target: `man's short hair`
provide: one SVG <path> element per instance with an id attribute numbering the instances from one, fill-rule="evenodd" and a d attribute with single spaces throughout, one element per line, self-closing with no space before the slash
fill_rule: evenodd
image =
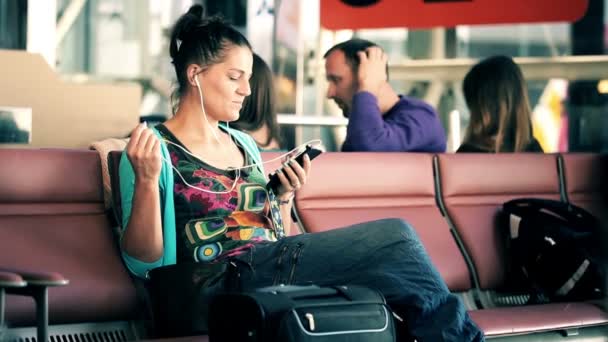
<path id="1" fill-rule="evenodd" d="M 367 40 L 356 38 L 355 38 L 339 43 L 330 48 L 324 55 L 324 60 L 332 53 L 339 50 L 343 52 L 347 63 L 349 64 L 354 74 L 357 71 L 360 63 L 357 53 L 361 51 L 364 51 L 370 47 L 379 46 L 379 45 L 373 42 Z M 388 77 L 388 64 L 386 70 Z"/>

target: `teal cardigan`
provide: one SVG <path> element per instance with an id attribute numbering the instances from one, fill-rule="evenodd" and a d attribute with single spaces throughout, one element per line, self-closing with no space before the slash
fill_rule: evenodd
<path id="1" fill-rule="evenodd" d="M 139 277 L 146 278 L 149 270 L 162 266 L 171 265 L 176 264 L 176 236 L 174 199 L 173 195 L 174 180 L 173 171 L 170 165 L 165 161 L 171 161 L 166 143 L 161 139 L 162 169 L 159 178 L 159 183 L 164 246 L 162 255 L 158 260 L 151 262 L 145 262 L 137 259 L 129 255 L 123 250 L 121 253 L 126 265 L 131 272 Z M 131 215 L 132 203 L 134 191 L 135 176 L 133 168 L 124 150 L 119 167 L 120 191 L 121 195 L 122 219 L 122 229 L 120 238 L 122 239 Z M 231 134 L 234 139 L 242 146 L 253 162 L 258 165 L 264 175 L 263 168 L 260 152 L 253 138 L 247 134 L 230 128 L 221 123 L 222 128 Z M 155 129 L 153 129 L 154 133 L 161 138 L 160 133 Z"/>

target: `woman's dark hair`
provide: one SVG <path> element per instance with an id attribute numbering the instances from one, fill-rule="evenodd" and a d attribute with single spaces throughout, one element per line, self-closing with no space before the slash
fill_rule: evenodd
<path id="1" fill-rule="evenodd" d="M 238 120 L 233 123 L 234 127 L 240 130 L 251 132 L 266 126 L 269 133 L 268 138 L 260 143 L 266 146 L 270 144 L 274 138 L 281 145 L 281 140 L 280 131 L 276 119 L 275 91 L 273 75 L 269 67 L 261 57 L 254 53 L 253 56 L 253 72 L 250 81 L 251 94 L 245 100 Z"/>
<path id="2" fill-rule="evenodd" d="M 506 56 L 493 56 L 482 61 L 475 65 L 466 75 L 463 84 L 463 90 L 466 102 L 470 112 L 470 121 L 465 138 L 465 142 L 497 152 L 520 152 L 525 150 L 532 140 L 531 110 L 529 104 L 527 87 L 521 70 L 511 58 Z"/>
<path id="3" fill-rule="evenodd" d="M 172 95 L 173 111 L 175 112 L 180 98 L 184 95 L 188 87 L 187 69 L 190 64 L 197 64 L 204 68 L 208 66 L 222 62 L 228 49 L 235 46 L 246 47 L 251 50 L 251 45 L 241 33 L 218 16 L 210 17 L 205 17 L 203 7 L 197 4 L 190 7 L 188 11 L 178 19 L 173 28 L 170 41 L 170 56 L 176 72 L 177 80 L 177 88 Z"/>

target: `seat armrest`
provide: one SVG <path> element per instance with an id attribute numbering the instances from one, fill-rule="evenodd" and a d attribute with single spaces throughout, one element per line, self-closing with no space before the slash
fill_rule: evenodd
<path id="1" fill-rule="evenodd" d="M 34 299 L 36 306 L 37 336 L 37 341 L 48 341 L 48 288 L 51 287 L 67 285 L 70 281 L 62 275 L 55 272 L 43 272 L 14 269 L 6 269 L 2 268 L 0 272 L 7 273 L 7 276 L 14 274 L 24 280 L 25 286 L 19 287 L 6 288 L 5 291 L 10 294 L 29 296 Z"/>
<path id="2" fill-rule="evenodd" d="M 59 273 L 55 272 L 39 272 L 25 271 L 15 270 L 11 272 L 19 274 L 27 284 L 27 286 L 35 286 L 46 287 L 63 286 L 69 284 L 69 280 Z"/>
<path id="3" fill-rule="evenodd" d="M 23 278 L 19 274 L 11 272 L 5 271 L 0 271 L 0 287 L 5 288 L 23 287 L 27 285 Z"/>
<path id="4" fill-rule="evenodd" d="M 18 274 L 11 272 L 4 271 L 0 271 L 0 330 L 1 330 L 4 326 L 5 316 L 5 294 L 13 289 L 25 287 L 27 284 L 22 277 Z M 2 336 L 1 331 L 0 331 L 0 340 Z"/>

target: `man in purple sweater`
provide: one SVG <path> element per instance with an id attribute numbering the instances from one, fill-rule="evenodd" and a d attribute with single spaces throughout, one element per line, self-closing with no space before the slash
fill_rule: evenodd
<path id="1" fill-rule="evenodd" d="M 388 82 L 388 67 L 386 54 L 374 43 L 360 39 L 352 39 L 330 48 L 324 56 L 327 79 L 329 83 L 327 97 L 335 101 L 349 120 L 346 139 L 342 147 L 342 151 L 404 151 L 427 152 L 444 152 L 446 148 L 446 139 L 445 132 L 437 114 L 431 106 L 423 101 L 397 94 Z"/>

